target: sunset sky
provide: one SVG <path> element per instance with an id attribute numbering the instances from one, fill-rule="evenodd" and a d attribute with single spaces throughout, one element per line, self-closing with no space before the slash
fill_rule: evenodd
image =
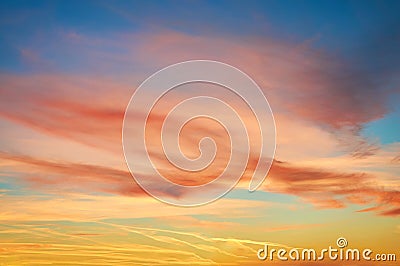
<path id="1" fill-rule="evenodd" d="M 351 248 L 370 248 L 376 253 L 395 253 L 400 261 L 400 1 L 387 1 L 0 1 L 0 265 L 260 265 L 267 264 L 294 265 L 289 261 L 258 261 L 257 251 L 267 243 L 274 247 L 323 249 L 334 245 L 339 237 L 345 237 Z M 224 62 L 244 71 L 260 86 L 273 111 L 276 127 L 276 150 L 274 162 L 266 179 L 257 191 L 249 193 L 248 184 L 257 160 L 251 153 L 244 176 L 234 189 L 217 201 L 198 207 L 177 207 L 160 202 L 143 191 L 131 176 L 124 157 L 121 138 L 125 109 L 136 88 L 149 76 L 168 65 L 193 59 L 204 59 Z M 202 173 L 183 174 L 165 161 L 161 150 L 156 148 L 163 116 L 177 101 L 198 93 L 211 94 L 231 102 L 248 121 L 249 132 L 255 132 L 246 106 L 222 89 L 194 84 L 171 92 L 150 118 L 154 125 L 148 136 L 156 142 L 151 150 L 160 169 L 177 183 L 189 185 L 203 184 L 214 179 L 225 165 L 230 152 L 227 137 L 219 125 L 200 120 L 183 129 L 181 141 L 184 153 L 194 157 L 198 156 L 198 140 L 211 134 L 219 148 L 214 167 Z M 181 192 L 164 189 L 163 193 L 170 197 L 182 197 Z M 348 265 L 365 265 L 369 263 L 361 261 Z M 259 140 L 252 140 L 251 147 L 259 145 Z"/>

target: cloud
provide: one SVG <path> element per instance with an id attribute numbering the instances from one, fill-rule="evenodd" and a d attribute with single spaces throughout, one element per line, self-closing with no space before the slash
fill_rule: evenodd
<path id="1" fill-rule="evenodd" d="M 86 145 L 98 147 L 118 153 L 121 151 L 120 145 L 122 124 L 125 107 L 130 95 L 123 96 L 126 89 L 118 83 L 105 80 L 99 81 L 86 78 L 62 76 L 51 76 L 41 75 L 33 77 L 1 77 L 2 83 L 0 90 L 1 99 L 0 116 L 41 132 L 74 140 Z"/>
<path id="2" fill-rule="evenodd" d="M 283 162 L 275 161 L 270 171 L 269 177 L 261 189 L 271 192 L 294 195 L 318 208 L 343 208 L 348 204 L 374 204 L 381 208 L 370 208 L 363 211 L 378 211 L 379 215 L 392 216 L 399 215 L 398 210 L 400 203 L 400 191 L 382 184 L 374 175 L 366 173 L 344 173 L 307 167 L 299 167 Z M 98 192 L 129 196 L 142 196 L 146 194 L 140 189 L 132 179 L 127 171 L 100 166 L 71 163 L 59 163 L 46 161 L 24 156 L 18 156 L 5 153 L 1 153 L 1 158 L 20 164 L 15 170 L 21 172 L 23 182 L 32 188 L 52 192 L 76 192 L 94 193 Z M 171 197 L 178 197 L 183 196 L 179 190 L 155 186 L 153 187 L 165 195 Z M 242 178 L 240 187 L 250 179 L 255 160 L 253 160 Z M 213 180 L 215 176 L 203 176 L 198 173 L 198 179 L 208 179 Z M 185 185 L 191 185 L 191 181 L 181 177 L 181 181 Z"/>
<path id="3" fill-rule="evenodd" d="M 385 69 L 374 68 L 374 71 L 363 71 L 366 64 L 359 62 L 358 58 L 342 58 L 327 51 L 317 50 L 308 45 L 284 42 L 272 39 L 254 39 L 250 37 L 245 40 L 237 40 L 232 37 L 226 36 L 222 37 L 194 36 L 172 31 L 162 31 L 155 34 L 145 34 L 141 39 L 141 46 L 134 48 L 141 50 L 142 60 L 149 62 L 156 62 L 160 65 L 165 65 L 195 58 L 216 59 L 230 63 L 249 73 L 262 87 L 274 106 L 297 115 L 298 117 L 337 128 L 362 124 L 381 117 L 387 112 L 386 101 L 393 93 L 398 92 L 398 83 L 388 88 L 386 81 L 381 77 L 386 75 Z"/>
<path id="4" fill-rule="evenodd" d="M 375 153 L 379 146 L 360 136 L 360 131 L 365 123 L 381 118 L 390 111 L 386 101 L 399 91 L 398 81 L 385 78 L 396 70 L 397 64 L 392 64 L 393 67 L 371 67 L 365 70 L 367 60 L 365 55 L 357 54 L 352 57 L 342 57 L 329 51 L 317 50 L 309 44 L 288 42 L 270 38 L 257 38 L 251 37 L 239 40 L 232 36 L 191 35 L 175 31 L 159 29 L 153 32 L 122 33 L 109 38 L 86 35 L 76 31 L 62 33 L 53 38 L 50 46 L 70 51 L 71 55 L 67 59 L 74 61 L 77 67 L 90 64 L 86 69 L 98 69 L 92 73 L 68 75 L 49 74 L 23 75 L 0 75 L 1 85 L 2 105 L 1 116 L 51 134 L 56 134 L 93 145 L 113 149 L 120 135 L 121 120 L 127 103 L 133 91 L 132 87 L 138 86 L 148 75 L 170 64 L 192 59 L 213 59 L 229 63 L 245 71 L 261 86 L 269 100 L 273 110 L 277 114 L 322 128 L 337 137 L 343 144 L 343 148 L 358 157 L 370 156 Z M 47 51 L 35 51 L 26 47 L 27 54 L 45 54 Z M 388 57 L 383 57 L 379 62 L 387 66 Z M 369 45 L 368 51 L 375 47 L 372 40 Z M 96 134 L 96 144 L 90 136 Z M 108 123 L 97 123 L 103 119 Z"/>
<path id="5" fill-rule="evenodd" d="M 400 214 L 400 208 L 393 208 L 395 209 L 391 209 L 380 213 L 381 215 L 386 216 L 399 216 Z"/>
<path id="6" fill-rule="evenodd" d="M 327 51 L 316 50 L 309 46 L 269 39 L 257 39 L 237 40 L 232 37 L 222 37 L 196 36 L 167 30 L 155 32 L 120 35 L 114 40 L 103 42 L 101 38 L 91 38 L 78 33 L 66 37 L 67 43 L 78 55 L 90 47 L 93 51 L 106 52 L 109 57 L 120 58 L 109 49 L 103 47 L 123 47 L 131 58 L 140 66 L 139 73 L 184 60 L 199 58 L 217 59 L 234 65 L 246 71 L 261 85 L 275 112 L 286 147 L 280 161 L 294 161 L 305 147 L 320 152 L 314 159 L 323 153 L 314 146 L 328 149 L 324 155 L 330 159 L 338 152 L 338 141 L 350 146 L 355 158 L 363 158 L 377 154 L 377 147 L 358 135 L 363 124 L 383 116 L 387 111 L 386 100 L 394 94 L 398 88 L 396 83 L 388 88 L 381 78 L 385 73 L 378 69 L 372 73 L 359 70 L 359 62 L 350 58 L 335 57 Z M 33 74 L 16 75 L 2 74 L 0 92 L 1 99 L 0 116 L 43 133 L 69 139 L 121 155 L 121 130 L 124 111 L 133 90 L 126 79 L 118 79 L 123 75 L 110 72 L 105 76 L 99 77 L 92 74 L 85 75 Z M 381 178 L 372 173 L 364 173 L 356 170 L 344 171 L 320 168 L 316 165 L 303 167 L 288 163 L 275 162 L 271 170 L 270 183 L 265 190 L 294 195 L 321 208 L 343 208 L 348 202 L 386 204 L 395 210 L 387 210 L 387 215 L 395 215 L 398 203 L 396 190 L 381 186 Z M 25 181 L 38 187 L 53 187 L 61 185 L 69 190 L 92 189 L 96 191 L 125 195 L 140 194 L 141 190 L 135 185 L 127 172 L 103 166 L 51 162 L 24 156 L 1 155 L 36 169 L 40 174 L 28 174 Z M 218 162 L 211 172 L 190 176 L 167 165 L 160 150 L 155 148 L 152 152 L 161 169 L 171 174 L 175 181 L 191 185 L 212 181 L 225 164 Z M 182 148 L 191 155 L 196 155 L 198 136 L 213 134 L 215 129 L 200 125 L 189 130 L 182 140 Z M 223 134 L 214 136 L 223 149 L 227 149 Z M 176 197 L 180 196 L 180 192 L 159 188 L 169 195 Z M 249 178 L 253 165 L 247 167 L 244 178 Z M 93 64 L 99 63 L 89 53 L 86 58 Z M 154 120 L 159 126 L 162 118 L 156 112 Z M 252 154 L 250 159 L 255 160 L 256 154 Z M 226 151 L 220 159 L 226 159 Z M 68 179 L 53 176 L 68 176 Z M 280 141 L 278 134 L 278 155 Z M 300 143 L 309 140 L 305 146 Z M 396 200 L 387 202 L 392 197 Z M 290 160 L 284 158 L 289 154 Z"/>
<path id="7" fill-rule="evenodd" d="M 1 152 L 0 159 L 17 163 L 17 167 L 12 167 L 12 171 L 16 171 L 22 174 L 22 178 L 21 182 L 34 189 L 43 190 L 47 192 L 53 192 L 60 193 L 61 191 L 68 192 L 83 192 L 94 193 L 99 192 L 133 196 L 140 196 L 145 194 L 143 190 L 136 185 L 129 172 L 125 170 L 120 170 L 102 166 L 90 165 L 75 163 L 64 163 L 47 161 L 26 156 L 8 154 Z"/>
<path id="8" fill-rule="evenodd" d="M 370 173 L 355 172 L 351 173 L 343 173 L 339 171 L 325 170 L 314 168 L 294 166 L 289 163 L 275 161 L 272 167 L 267 181 L 262 188 L 267 191 L 295 195 L 319 208 L 343 208 L 348 204 L 374 204 L 380 208 L 368 208 L 363 211 L 378 211 L 379 215 L 395 216 L 399 215 L 398 208 L 400 205 L 400 191 L 395 188 L 385 185 L 374 175 Z"/>

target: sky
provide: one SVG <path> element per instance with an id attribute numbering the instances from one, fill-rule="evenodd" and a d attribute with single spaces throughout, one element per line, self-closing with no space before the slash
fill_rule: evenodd
<path id="1" fill-rule="evenodd" d="M 257 251 L 267 243 L 277 248 L 320 249 L 334 246 L 338 237 L 345 237 L 351 248 L 370 248 L 376 253 L 395 253 L 400 260 L 400 78 L 400 22 L 399 1 L 0 1 L 0 265 L 257 265 L 264 264 L 289 265 L 290 261 L 258 261 Z M 246 189 L 259 158 L 252 151 L 241 180 L 233 190 L 217 201 L 197 207 L 177 207 L 156 200 L 142 190 L 131 176 L 124 157 L 121 138 L 125 110 L 133 93 L 146 78 L 163 68 L 175 63 L 198 59 L 224 62 L 244 71 L 258 84 L 270 104 L 276 124 L 276 152 L 269 174 L 259 189 L 251 193 Z M 224 168 L 231 150 L 223 126 L 207 121 L 195 121 L 183 129 L 180 141 L 183 152 L 192 158 L 199 156 L 198 141 L 205 136 L 213 137 L 219 152 L 212 166 L 199 173 L 182 173 L 166 161 L 159 143 L 159 131 L 166 113 L 180 100 L 198 94 L 214 95 L 230 102 L 243 117 L 253 138 L 257 129 L 245 105 L 222 88 L 194 84 L 176 88 L 153 110 L 150 151 L 158 168 L 173 181 L 185 185 L 200 185 L 215 179 Z M 160 188 L 161 193 L 173 198 L 185 197 L 181 192 Z M 359 261 L 348 265 L 372 265 L 378 262 Z M 253 139 L 250 143 L 251 152 L 260 142 Z M 193 106 L 195 111 L 210 106 Z M 316 263 L 331 265 L 328 260 Z"/>

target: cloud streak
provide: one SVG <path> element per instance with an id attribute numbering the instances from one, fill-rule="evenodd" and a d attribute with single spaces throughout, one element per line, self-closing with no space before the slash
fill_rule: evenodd
<path id="1" fill-rule="evenodd" d="M 299 167 L 283 162 L 275 161 L 271 170 L 270 175 L 262 189 L 270 192 L 294 195 L 319 208 L 343 208 L 348 204 L 374 204 L 381 207 L 368 209 L 364 211 L 378 211 L 378 214 L 386 216 L 399 216 L 398 208 L 400 204 L 400 191 L 383 185 L 374 175 L 365 173 L 343 173 L 307 167 Z M 78 191 L 93 193 L 99 192 L 136 197 L 145 195 L 144 191 L 134 182 L 127 171 L 98 166 L 72 163 L 59 163 L 46 161 L 24 156 L 19 156 L 1 153 L 1 158 L 21 165 L 18 169 L 27 169 L 22 172 L 22 181 L 33 188 L 50 191 L 58 191 L 63 190 L 67 192 Z M 166 195 L 172 197 L 178 197 L 182 196 L 179 191 L 173 191 L 167 188 L 158 188 Z M 240 186 L 250 179 L 252 166 L 250 164 Z M 214 176 L 197 176 L 204 180 L 213 180 Z M 191 181 L 187 179 L 185 185 L 191 185 Z M 186 181 L 182 177 L 181 182 Z"/>
<path id="2" fill-rule="evenodd" d="M 357 172 L 351 173 L 344 173 L 333 171 L 324 170 L 316 168 L 298 167 L 282 162 L 275 161 L 269 177 L 269 181 L 263 188 L 268 191 L 295 195 L 310 203 L 320 208 L 343 208 L 348 204 L 374 204 L 380 208 L 371 208 L 364 211 L 379 211 L 378 215 L 395 216 L 399 215 L 398 208 L 400 205 L 400 191 L 394 188 L 385 185 L 381 183 L 379 178 L 369 173 L 361 173 Z"/>

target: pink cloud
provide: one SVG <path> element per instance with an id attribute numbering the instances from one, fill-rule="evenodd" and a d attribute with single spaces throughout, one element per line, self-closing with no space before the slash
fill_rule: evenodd
<path id="1" fill-rule="evenodd" d="M 374 204 L 381 207 L 365 209 L 364 211 L 378 211 L 378 214 L 388 216 L 397 216 L 400 203 L 400 191 L 379 187 L 377 178 L 372 175 L 363 173 L 343 173 L 310 168 L 298 167 L 282 162 L 274 162 L 267 183 L 261 188 L 269 192 L 294 195 L 318 208 L 342 208 L 349 204 Z M 50 191 L 100 192 L 132 196 L 146 195 L 136 184 L 127 171 L 99 166 L 71 163 L 50 162 L 25 156 L 20 156 L 4 153 L 0 153 L 2 159 L 15 162 L 20 165 L 14 170 L 21 172 L 23 181 L 34 189 L 38 189 Z M 182 196 L 181 192 L 162 187 L 158 189 L 168 196 L 177 197 Z M 250 178 L 252 164 L 250 164 L 243 178 L 242 183 Z M 192 180 L 183 178 L 179 179 L 183 185 L 193 185 Z M 209 176 L 198 174 L 198 179 L 212 179 L 216 176 Z"/>
<path id="2" fill-rule="evenodd" d="M 357 125 L 382 117 L 387 111 L 386 100 L 395 90 L 386 90 L 383 84 L 378 84 L 379 73 L 362 75 L 356 64 L 349 60 L 335 56 L 328 51 L 316 50 L 306 45 L 279 41 L 271 39 L 255 39 L 250 37 L 240 40 L 227 36 L 220 37 L 194 36 L 172 31 L 162 31 L 155 34 L 144 34 L 140 39 L 139 53 L 143 62 L 156 62 L 157 66 L 162 66 L 190 59 L 207 59 L 220 60 L 231 64 L 249 73 L 262 87 L 275 109 L 282 110 L 295 114 L 300 118 L 328 125 L 336 128 Z M 133 36 L 131 41 L 138 37 Z"/>
<path id="3" fill-rule="evenodd" d="M 268 182 L 264 185 L 264 189 L 268 191 L 294 195 L 297 196 L 319 208 L 342 208 L 349 204 L 374 204 L 380 208 L 371 207 L 363 211 L 380 211 L 379 214 L 397 216 L 396 208 L 400 205 L 400 191 L 380 185 L 379 178 L 372 174 L 359 172 L 350 173 L 346 173 L 307 167 L 300 167 L 281 162 L 275 161 L 268 178 Z"/>
<path id="4" fill-rule="evenodd" d="M 119 36 L 120 40 L 106 42 L 110 46 L 122 46 L 130 52 L 129 57 L 144 68 L 154 69 L 188 59 L 213 59 L 230 63 L 249 73 L 261 86 L 278 118 L 283 117 L 287 121 L 295 121 L 299 124 L 307 124 L 333 132 L 356 144 L 352 149 L 357 157 L 371 156 L 376 149 L 358 135 L 363 123 L 382 117 L 387 112 L 385 101 L 394 91 L 382 89 L 368 76 L 359 75 L 353 64 L 344 59 L 334 58 L 326 51 L 317 51 L 307 46 L 266 39 L 237 40 L 230 37 L 193 36 L 171 31 L 161 31 L 155 33 L 130 36 Z M 40 74 L 34 75 L 1 75 L 0 98 L 0 116 L 42 132 L 121 154 L 121 130 L 124 111 L 133 90 L 131 86 L 113 77 L 115 72 L 106 77 L 73 75 Z M 379 187 L 379 178 L 373 174 L 356 172 L 346 173 L 313 167 L 300 167 L 287 163 L 276 162 L 271 169 L 270 184 L 263 189 L 270 191 L 294 195 L 321 208 L 341 208 L 350 203 L 364 204 L 368 203 L 388 205 L 382 212 L 383 215 L 396 215 L 399 203 L 398 191 Z M 141 194 L 136 184 L 132 187 L 128 172 L 96 166 L 89 166 L 66 163 L 52 163 L 31 158 L 5 155 L 9 159 L 29 165 L 40 170 L 38 175 L 28 175 L 26 181 L 39 187 L 73 184 L 73 188 L 91 186 L 93 178 L 99 186 L 94 191 L 128 194 Z M 226 139 L 223 134 L 215 134 L 215 127 L 199 125 L 188 130 L 182 141 L 183 149 L 195 155 L 195 150 L 190 149 L 200 136 L 214 134 L 216 141 L 223 150 L 217 164 L 201 175 L 184 173 L 166 164 L 157 137 L 163 116 L 161 112 L 155 112 L 153 120 L 155 126 L 151 135 L 154 139 L 154 149 L 149 149 L 161 170 L 171 175 L 175 182 L 192 185 L 213 180 L 224 167 L 223 161 L 227 155 Z M 69 37 L 81 46 L 89 45 L 95 51 L 104 45 L 101 39 L 91 42 L 90 38 L 76 34 Z M 253 154 L 243 179 L 249 178 L 255 166 L 257 154 Z M 309 146 L 322 144 L 317 131 L 310 141 Z M 292 135 L 301 129 L 306 136 L 309 131 L 299 128 L 289 128 Z M 54 178 L 52 174 L 69 177 L 70 184 L 61 178 Z M 179 197 L 179 192 L 166 189 L 166 193 Z M 134 41 L 133 49 L 128 49 Z M 109 57 L 117 56 L 110 52 Z M 286 130 L 284 125 L 280 130 Z"/>

